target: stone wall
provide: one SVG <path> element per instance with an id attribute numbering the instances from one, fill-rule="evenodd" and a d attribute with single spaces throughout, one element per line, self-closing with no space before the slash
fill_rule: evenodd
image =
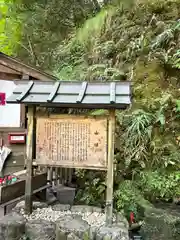
<path id="1" fill-rule="evenodd" d="M 45 204 L 38 203 L 34 203 L 34 210 L 32 215 L 28 216 L 24 214 L 24 202 L 20 202 L 14 209 L 12 213 L 3 217 L 0 221 L 0 240 L 18 240 L 22 239 L 35 240 L 93 240 L 129 240 L 128 231 L 128 223 L 122 214 L 118 213 L 114 213 L 113 219 L 113 223 L 110 227 L 105 225 L 105 215 L 102 209 L 96 207 L 84 206 L 72 206 L 68 205 L 56 204 L 52 206 L 48 206 Z"/>
<path id="2" fill-rule="evenodd" d="M 141 228 L 141 234 L 145 240 L 179 240 L 180 238 L 180 214 L 178 211 L 174 212 L 170 212 L 162 209 L 150 208 L 149 208 L 145 210 L 144 219 L 144 223 Z"/>

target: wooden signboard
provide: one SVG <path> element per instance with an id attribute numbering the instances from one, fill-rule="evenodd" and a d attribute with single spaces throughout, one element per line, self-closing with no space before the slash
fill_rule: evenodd
<path id="1" fill-rule="evenodd" d="M 66 116 L 61 116 L 46 118 L 37 118 L 36 141 L 36 162 L 38 165 L 55 166 L 59 166 L 69 168 L 101 169 L 107 169 L 107 119 L 105 118 L 73 116 Z"/>

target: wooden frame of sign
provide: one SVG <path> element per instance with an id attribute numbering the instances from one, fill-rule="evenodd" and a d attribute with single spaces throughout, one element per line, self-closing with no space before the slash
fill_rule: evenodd
<path id="1" fill-rule="evenodd" d="M 114 147 L 115 125 L 115 110 L 113 109 L 109 110 L 109 116 L 84 116 L 50 115 L 49 117 L 37 114 L 36 113 L 35 107 L 28 107 L 28 142 L 27 146 L 28 154 L 27 169 L 26 194 L 25 198 L 26 206 L 26 213 L 32 213 L 32 194 L 31 190 L 32 188 L 31 184 L 32 180 L 32 161 L 29 159 L 34 159 L 37 165 L 48 166 L 59 166 L 67 168 L 77 168 L 86 169 L 103 170 L 107 171 L 106 207 L 106 224 L 112 224 L 113 206 L 113 185 L 114 163 Z M 66 149 L 71 142 L 71 153 L 65 150 L 64 154 L 60 154 L 60 147 L 64 145 Z M 78 140 L 70 142 L 70 137 L 73 137 L 77 138 L 78 134 L 82 134 L 80 136 L 85 141 Z M 82 144 L 79 152 L 77 146 L 78 142 Z M 79 156 L 82 161 L 77 161 Z M 70 161 L 66 160 L 69 155 Z M 34 157 L 36 151 L 36 159 L 32 158 Z M 73 153 L 75 154 L 75 158 L 73 160 Z M 59 128 L 58 136 L 57 133 L 57 128 Z M 72 136 L 70 133 L 72 130 Z"/>

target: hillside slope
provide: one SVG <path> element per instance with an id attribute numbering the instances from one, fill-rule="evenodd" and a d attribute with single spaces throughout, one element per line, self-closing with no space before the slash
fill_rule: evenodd
<path id="1" fill-rule="evenodd" d="M 179 170 L 180 162 L 179 140 L 180 130 L 179 118 L 180 76 L 180 0 L 158 0 L 138 0 L 136 1 L 119 1 L 103 9 L 95 17 L 90 19 L 85 22 L 84 26 L 75 33 L 70 40 L 58 47 L 56 59 L 57 64 L 55 73 L 62 79 L 97 80 L 107 81 L 114 80 L 129 80 L 132 82 L 133 96 L 133 105 L 127 112 L 123 113 L 118 112 L 119 125 L 117 130 L 116 147 L 117 173 L 116 171 L 115 186 L 116 190 L 115 194 L 116 204 L 119 208 L 125 207 L 131 205 L 135 206 L 137 202 L 137 195 L 142 194 L 149 200 L 154 201 L 157 199 L 169 200 L 180 194 L 179 184 L 180 178 Z M 97 180 L 93 189 L 92 184 L 85 188 L 87 197 L 82 196 L 80 192 L 79 197 L 88 202 L 96 202 L 101 193 L 94 198 L 93 192 L 101 184 Z M 87 172 L 84 176 L 84 181 L 93 178 Z"/>
<path id="2" fill-rule="evenodd" d="M 8 14 L 10 32 L 8 36 L 4 31 L 4 19 L 0 20 L 1 47 L 10 55 L 15 47 L 14 55 L 18 55 L 25 62 L 36 64 L 47 70 L 53 71 L 61 80 L 86 80 L 90 81 L 99 80 L 103 81 L 120 80 L 132 82 L 133 98 L 133 105 L 125 112 L 117 112 L 118 124 L 116 134 L 116 162 L 114 199 L 117 209 L 137 210 L 138 202 L 144 198 L 153 201 L 158 199 L 169 200 L 180 195 L 180 175 L 179 171 L 180 163 L 180 121 L 179 117 L 180 103 L 180 0 L 111 0 L 112 3 L 101 8 L 99 13 L 92 3 L 98 1 L 78 1 L 78 5 L 71 1 L 60 0 L 48 1 L 34 0 L 30 3 L 23 0 L 24 4 L 11 6 L 11 12 L 14 11 L 13 19 Z M 86 171 L 76 171 L 82 189 L 77 193 L 77 200 L 90 204 L 104 204 L 105 183 L 104 178 L 106 174 Z M 7 37 L 14 34 L 14 38 Z M 99 110 L 98 114 L 103 113 Z M 6 14 L 7 10 L 3 8 Z"/>

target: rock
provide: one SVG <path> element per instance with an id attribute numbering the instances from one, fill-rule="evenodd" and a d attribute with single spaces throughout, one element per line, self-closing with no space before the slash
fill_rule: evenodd
<path id="1" fill-rule="evenodd" d="M 173 203 L 179 205 L 180 205 L 180 197 L 174 197 L 173 199 Z"/>
<path id="2" fill-rule="evenodd" d="M 170 213 L 167 211 L 161 209 L 151 208 L 152 209 L 148 209 L 145 213 L 145 216 L 144 223 L 141 228 L 140 233 L 146 240 L 175 240 L 179 239 L 180 233 L 180 215 L 174 213 Z"/>
<path id="3" fill-rule="evenodd" d="M 19 239 L 17 240 L 27 240 L 26 236 L 24 235 Z"/>
<path id="4" fill-rule="evenodd" d="M 55 240 L 55 224 L 49 221 L 43 220 L 31 220 L 27 222 L 26 227 L 26 236 L 27 236 L 29 240 Z"/>
<path id="5" fill-rule="evenodd" d="M 60 218 L 56 223 L 56 240 L 66 239 L 66 236 L 70 234 L 72 234 L 79 238 L 80 239 L 88 239 L 90 235 L 90 227 L 88 223 L 86 221 L 82 220 L 81 216 L 73 215 L 68 215 L 64 218 Z"/>
<path id="6" fill-rule="evenodd" d="M 35 209 L 31 215 L 27 215 L 23 213 L 25 212 L 21 210 L 21 213 L 25 216 L 27 220 L 43 219 L 44 220 L 55 222 L 60 218 L 65 217 L 68 215 L 74 215 L 78 216 L 92 226 L 99 226 L 97 227 L 104 225 L 105 221 L 105 214 L 100 211 L 100 209 L 92 208 L 88 208 L 88 206 L 84 206 L 82 209 L 80 205 L 80 208 L 76 206 L 74 209 L 74 211 L 68 210 L 71 207 L 68 205 L 56 204 L 52 206 L 48 206 L 47 208 L 37 208 L 36 211 Z M 92 212 L 92 210 L 96 210 L 99 212 Z"/>
<path id="7" fill-rule="evenodd" d="M 99 207 L 92 207 L 92 211 L 94 212 L 101 213 L 103 212 L 103 209 Z"/>
<path id="8" fill-rule="evenodd" d="M 16 213 L 17 212 L 12 212 L 12 213 L 5 216 L 0 219 L 0 240 L 19 240 L 24 235 L 25 231 L 25 225 L 26 221 L 24 217 L 23 216 Z"/>
<path id="9" fill-rule="evenodd" d="M 73 233 L 71 233 L 67 235 L 67 239 L 65 240 L 82 240 Z"/>
<path id="10" fill-rule="evenodd" d="M 20 210 L 21 210 L 25 208 L 25 201 L 20 201 L 22 202 L 17 203 L 15 207 L 14 206 L 13 211 L 18 212 L 19 214 Z M 33 202 L 33 208 L 34 210 L 38 208 L 44 208 L 48 206 L 46 203 L 42 202 Z"/>
<path id="11" fill-rule="evenodd" d="M 68 187 L 61 185 L 57 186 L 54 189 L 54 190 L 56 193 L 57 199 L 59 203 L 64 204 L 68 204 L 73 205 L 74 203 L 74 201 L 76 189 L 71 187 Z"/>
<path id="12" fill-rule="evenodd" d="M 48 206 L 47 203 L 43 202 L 33 202 L 33 209 L 41 208 L 40 209 L 42 208 L 46 208 Z"/>
<path id="13" fill-rule="evenodd" d="M 90 239 L 94 239 L 92 240 L 96 239 L 97 231 L 98 233 L 99 227 L 97 226 L 91 226 L 90 231 Z"/>
<path id="14" fill-rule="evenodd" d="M 116 221 L 115 221 L 117 225 L 123 226 L 128 229 L 129 228 L 129 224 L 127 220 L 123 214 L 119 212 L 117 212 L 116 215 Z"/>
<path id="15" fill-rule="evenodd" d="M 80 213 L 91 212 L 92 214 L 93 210 L 93 207 L 92 206 L 82 205 L 75 205 L 71 207 L 71 212 L 82 212 Z"/>
<path id="16" fill-rule="evenodd" d="M 128 229 L 121 227 L 121 228 L 117 225 L 113 224 L 111 227 L 105 226 L 100 227 L 97 232 L 96 236 L 96 240 L 129 240 L 129 236 Z"/>
<path id="17" fill-rule="evenodd" d="M 142 219 L 144 218 L 147 211 L 149 211 L 149 209 L 155 208 L 153 207 L 155 206 L 148 201 L 144 199 L 139 199 L 138 204 L 138 210 L 139 214 Z"/>
<path id="18" fill-rule="evenodd" d="M 66 211 L 70 210 L 70 205 L 66 204 L 62 204 L 59 203 L 55 204 L 52 206 L 52 208 L 55 212 L 56 211 Z"/>
<path id="19" fill-rule="evenodd" d="M 46 192 L 46 197 L 48 204 L 52 204 L 57 201 L 57 199 L 54 194 L 53 189 L 49 188 L 48 188 Z"/>
<path id="20" fill-rule="evenodd" d="M 158 21 L 156 24 L 155 32 L 156 34 L 157 35 L 161 33 L 165 30 L 166 26 L 166 24 L 162 21 Z"/>

